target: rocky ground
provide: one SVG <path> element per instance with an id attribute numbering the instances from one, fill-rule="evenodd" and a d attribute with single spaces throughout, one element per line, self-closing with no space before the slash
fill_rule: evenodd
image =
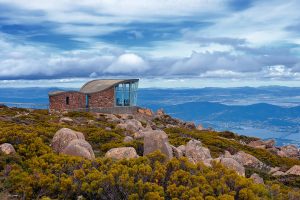
<path id="1" fill-rule="evenodd" d="M 49 153 L 65 156 L 73 156 L 92 161 L 102 157 L 117 161 L 136 159 L 149 156 L 156 152 L 161 152 L 168 162 L 174 159 L 186 159 L 193 164 L 203 163 L 208 168 L 214 168 L 218 163 L 242 177 L 245 177 L 255 183 L 268 186 L 269 182 L 285 185 L 298 191 L 300 184 L 300 150 L 295 146 L 291 145 L 276 147 L 274 140 L 263 141 L 259 139 L 242 136 L 229 132 L 219 132 L 204 129 L 200 126 L 196 127 L 193 122 L 185 122 L 171 117 L 159 109 L 155 114 L 150 109 L 140 109 L 136 115 L 118 115 L 98 113 L 82 113 L 70 112 L 49 114 L 45 111 L 38 111 L 23 109 L 12 109 L 1 107 L 0 120 L 1 124 L 0 135 L 0 147 L 1 155 L 11 156 L 1 160 L 2 180 L 4 180 L 1 187 L 5 198 L 21 198 L 21 194 L 11 189 L 5 179 L 16 165 L 11 165 L 10 162 L 23 166 L 23 160 L 30 159 Z M 24 136 L 24 131 L 28 133 Z M 249 197 L 243 199 L 253 199 Z M 27 142 L 33 140 L 35 142 Z M 297 199 L 297 197 L 289 199 Z"/>

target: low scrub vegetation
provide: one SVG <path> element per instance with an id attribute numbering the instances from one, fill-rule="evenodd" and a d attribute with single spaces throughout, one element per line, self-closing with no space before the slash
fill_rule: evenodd
<path id="1" fill-rule="evenodd" d="M 83 199 L 184 199 L 225 200 L 286 199 L 296 200 L 300 198 L 300 193 L 298 188 L 299 180 L 289 176 L 284 180 L 272 178 L 267 173 L 253 169 L 246 169 L 249 175 L 255 171 L 266 179 L 266 185 L 254 184 L 252 180 L 244 177 L 238 176 L 234 171 L 226 169 L 221 164 L 213 163 L 211 168 L 205 166 L 201 163 L 192 164 L 185 158 L 167 160 L 165 156 L 158 152 L 143 156 L 143 141 L 138 139 L 124 144 L 124 131 L 116 128 L 115 124 L 108 122 L 101 116 L 97 118 L 90 114 L 70 113 L 65 115 L 72 118 L 77 123 L 65 124 L 58 123 L 61 116 L 48 114 L 48 112 L 43 110 L 30 111 L 23 109 L 11 109 L 3 107 L 0 111 L 0 143 L 12 143 L 17 153 L 13 155 L 0 155 L 0 197 L 10 194 L 15 195 L 19 199 L 75 199 L 79 196 Z M 188 130 L 183 128 L 169 128 L 165 130 L 169 137 L 170 143 L 176 146 L 187 143 L 191 138 L 198 139 L 211 150 L 212 154 L 215 158 L 227 150 L 233 153 L 242 150 L 253 155 L 270 166 L 284 166 L 289 167 L 300 162 L 299 160 L 278 157 L 264 150 L 253 149 L 239 143 L 238 140 L 252 140 L 252 138 L 242 137 L 232 134 L 209 131 Z M 50 146 L 51 140 L 56 131 L 63 127 L 67 127 L 84 133 L 86 140 L 91 144 L 96 155 L 96 159 L 92 161 L 83 158 L 56 154 L 52 150 Z M 102 157 L 109 149 L 123 146 L 133 146 L 141 157 L 134 159 L 117 161 Z M 87 123 L 92 119 L 94 123 Z"/>

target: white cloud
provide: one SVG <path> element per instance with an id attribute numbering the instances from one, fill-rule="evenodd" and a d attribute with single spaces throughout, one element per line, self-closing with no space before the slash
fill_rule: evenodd
<path id="1" fill-rule="evenodd" d="M 141 57 L 135 54 L 129 53 L 121 55 L 108 67 L 108 68 L 103 71 L 105 72 L 115 74 L 122 74 L 126 73 L 128 74 L 144 72 L 148 69 L 148 65 L 145 60 Z"/>
<path id="2" fill-rule="evenodd" d="M 204 34 L 208 35 L 212 37 L 223 37 L 242 38 L 246 40 L 253 45 L 258 46 L 268 45 L 271 43 L 277 42 L 288 41 L 292 42 L 295 38 L 291 33 L 285 30 L 286 27 L 298 21 L 300 16 L 299 10 L 300 4 L 298 0 L 285 1 L 277 0 L 271 1 L 256 1 L 252 7 L 243 11 L 237 12 L 232 13 L 232 14 L 218 20 L 215 25 L 203 30 L 199 30 L 196 34 Z"/>

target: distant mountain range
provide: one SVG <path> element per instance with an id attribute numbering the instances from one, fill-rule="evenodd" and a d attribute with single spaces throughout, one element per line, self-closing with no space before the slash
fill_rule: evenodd
<path id="1" fill-rule="evenodd" d="M 226 105 L 218 103 L 204 102 L 190 102 L 181 104 L 174 105 L 164 106 L 165 111 L 177 117 L 182 117 L 183 115 L 186 120 L 200 120 L 227 121 L 229 120 L 239 122 L 247 120 L 253 120 L 257 121 L 272 120 L 281 119 L 300 118 L 300 106 L 292 107 L 282 107 L 265 103 L 261 103 L 249 105 Z"/>

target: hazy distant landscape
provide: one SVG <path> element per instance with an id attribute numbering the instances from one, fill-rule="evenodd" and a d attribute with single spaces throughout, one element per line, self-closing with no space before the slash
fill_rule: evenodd
<path id="1" fill-rule="evenodd" d="M 272 86 L 266 87 L 253 88 L 249 87 L 231 88 L 214 88 L 192 89 L 139 89 L 138 100 L 139 106 L 146 107 L 156 110 L 162 108 L 172 116 L 185 120 L 193 121 L 206 127 L 211 127 L 217 130 L 228 130 L 242 134 L 266 138 L 276 138 L 278 145 L 290 143 L 300 145 L 300 88 Z M 59 88 L 0 88 L 0 102 L 7 102 L 22 103 L 31 103 L 38 104 L 37 107 L 44 108 L 48 105 L 48 92 Z"/>

